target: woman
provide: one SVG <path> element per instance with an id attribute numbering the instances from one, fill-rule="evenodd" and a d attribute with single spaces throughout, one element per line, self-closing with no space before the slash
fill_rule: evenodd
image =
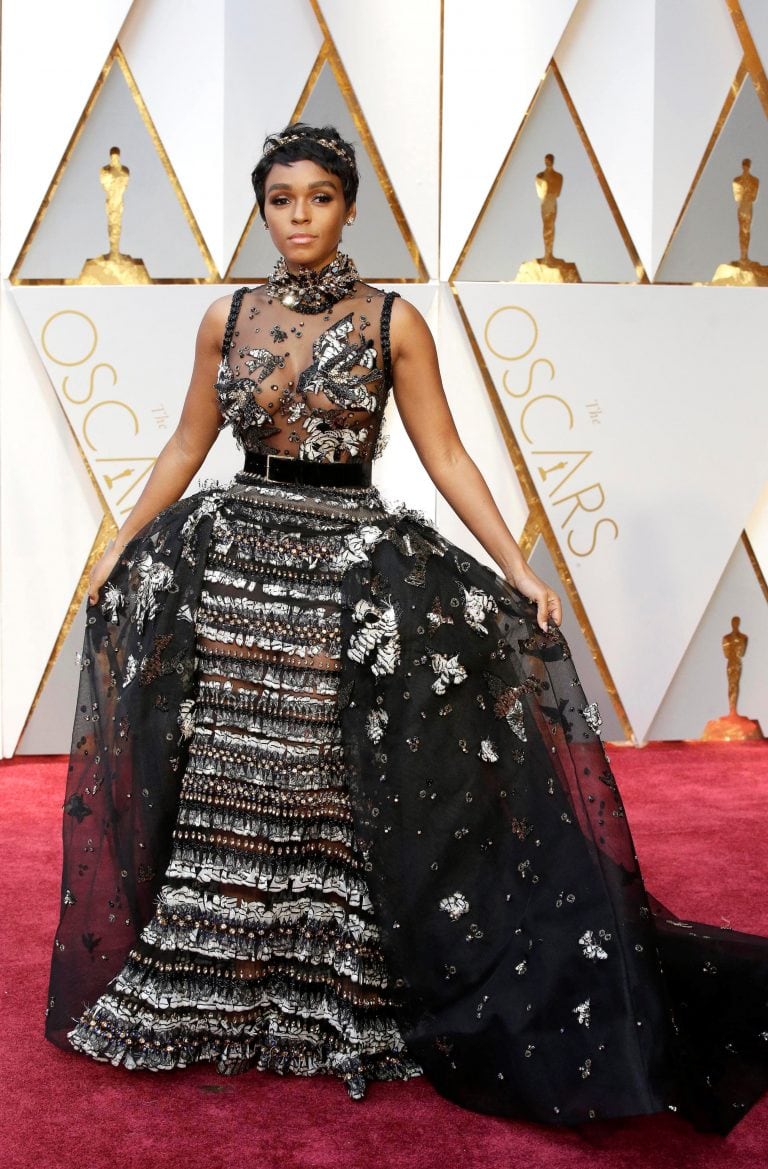
<path id="1" fill-rule="evenodd" d="M 730 1129 L 766 1086 L 768 940 L 677 921 L 645 892 L 616 784 L 600 742 L 598 709 L 584 698 L 562 635 L 560 599 L 528 567 L 455 429 L 442 389 L 432 337 L 418 311 L 396 295 L 365 285 L 338 246 L 343 225 L 354 219 L 357 176 L 353 148 L 332 129 L 295 124 L 269 139 L 252 176 L 260 212 L 281 257 L 268 283 L 214 302 L 200 325 L 193 376 L 179 424 L 118 538 L 93 569 L 65 812 L 62 917 L 55 940 L 46 1032 L 51 1041 L 130 1068 L 168 1069 L 211 1059 L 224 1074 L 255 1068 L 340 1075 L 353 1099 L 364 1096 L 367 1081 L 427 1074 L 441 1093 L 476 1110 L 557 1123 L 674 1109 L 719 1132 Z M 504 580 L 445 539 L 419 514 L 385 507 L 369 480 L 390 385 L 410 437 L 437 487 L 504 572 Z M 247 460 L 231 484 L 180 498 L 223 425 L 231 424 Z"/>

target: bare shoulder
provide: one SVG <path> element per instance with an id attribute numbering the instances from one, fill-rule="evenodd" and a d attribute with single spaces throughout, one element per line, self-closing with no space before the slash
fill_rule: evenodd
<path id="1" fill-rule="evenodd" d="M 401 296 L 394 298 L 392 306 L 390 333 L 394 357 L 398 352 L 406 352 L 415 345 L 422 346 L 426 343 L 430 346 L 434 345 L 431 331 L 422 313 L 409 301 Z"/>
<path id="2" fill-rule="evenodd" d="M 202 318 L 201 327 L 212 328 L 220 327 L 222 334 L 226 325 L 233 301 L 234 292 L 216 299 L 208 306 Z"/>
<path id="3" fill-rule="evenodd" d="M 198 344 L 204 348 L 220 351 L 235 292 L 216 299 L 208 306 L 203 315 L 198 328 Z"/>

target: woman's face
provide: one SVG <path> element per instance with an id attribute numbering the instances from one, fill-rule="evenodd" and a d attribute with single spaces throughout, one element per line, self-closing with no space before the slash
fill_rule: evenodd
<path id="1" fill-rule="evenodd" d="M 340 180 L 317 163 L 309 160 L 301 160 L 288 164 L 274 164 L 267 175 L 265 185 L 265 218 L 273 242 L 285 259 L 289 270 L 296 271 L 301 264 L 318 270 L 335 258 L 345 219 L 354 210 L 346 207 Z"/>

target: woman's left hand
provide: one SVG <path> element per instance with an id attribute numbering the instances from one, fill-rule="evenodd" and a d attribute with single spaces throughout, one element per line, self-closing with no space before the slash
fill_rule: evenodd
<path id="1" fill-rule="evenodd" d="M 537 605 L 537 622 L 544 632 L 548 631 L 549 623 L 559 626 L 562 620 L 562 605 L 558 594 L 538 577 L 526 563 L 514 575 L 513 579 L 507 578 L 516 589 Z"/>

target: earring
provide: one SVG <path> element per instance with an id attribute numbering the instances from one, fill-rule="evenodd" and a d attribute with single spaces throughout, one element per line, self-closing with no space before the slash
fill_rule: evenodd
<path id="1" fill-rule="evenodd" d="M 268 225 L 266 221 L 267 220 L 263 220 L 263 226 L 265 230 L 268 230 Z"/>
<path id="2" fill-rule="evenodd" d="M 355 217 L 353 216 L 346 219 L 345 224 L 347 226 L 351 226 L 355 221 Z"/>

